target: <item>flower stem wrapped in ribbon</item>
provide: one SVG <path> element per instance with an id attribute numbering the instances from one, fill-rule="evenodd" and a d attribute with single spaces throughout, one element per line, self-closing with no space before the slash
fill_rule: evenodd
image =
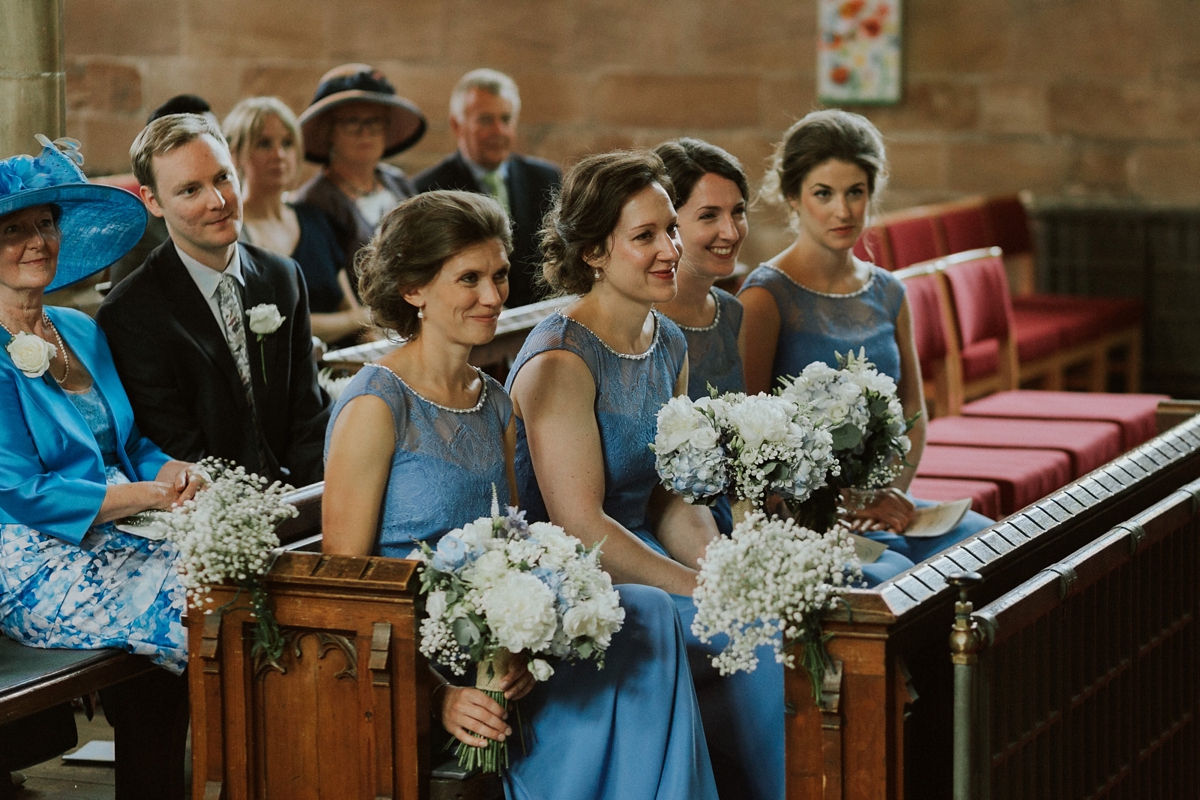
<path id="1" fill-rule="evenodd" d="M 425 602 L 425 617 L 421 624 L 421 653 L 461 676 L 469 664 L 477 664 L 477 686 L 504 707 L 508 706 L 498 683 L 508 671 L 508 658 L 515 653 L 531 657 L 529 668 L 535 680 L 544 681 L 554 673 L 546 659 L 593 660 L 602 668 L 605 651 L 625 618 L 609 576 L 599 566 L 599 546 L 588 548 L 554 524 L 524 521 L 524 513 L 512 508 L 502 517 L 494 500 L 492 516 L 481 518 L 441 537 L 435 550 L 422 543 L 421 589 Z M 498 773 L 508 766 L 507 742 L 489 741 L 486 747 L 473 747 L 460 743 L 456 751 L 461 765 Z"/>

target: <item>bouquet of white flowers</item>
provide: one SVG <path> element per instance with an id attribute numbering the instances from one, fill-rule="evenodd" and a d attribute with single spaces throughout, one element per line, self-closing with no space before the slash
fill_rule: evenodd
<path id="1" fill-rule="evenodd" d="M 205 458 L 197 466 L 208 482 L 194 497 L 165 516 L 163 523 L 167 539 L 174 543 L 179 552 L 177 567 L 183 584 L 196 607 L 213 602 L 208 596 L 212 585 L 231 581 L 249 591 L 257 623 L 252 656 L 263 656 L 269 662 L 276 662 L 282 652 L 282 639 L 261 580 L 273 562 L 272 551 L 280 545 L 275 531 L 279 522 L 297 515 L 297 509 L 282 498 L 292 487 L 277 482 L 269 484 L 265 478 L 249 473 L 243 468 L 215 458 Z M 205 608 L 204 613 L 222 609 Z"/>
<path id="2" fill-rule="evenodd" d="M 803 408 L 816 424 L 830 433 L 834 455 L 839 466 L 838 471 L 831 473 L 828 490 L 814 499 L 805 518 L 807 523 L 823 528 L 832 523 L 831 518 L 821 525 L 822 519 L 836 516 L 840 489 L 872 490 L 886 486 L 899 474 L 911 445 L 907 432 L 916 420 L 905 420 L 895 383 L 889 376 L 880 374 L 861 349 L 857 356 L 851 351 L 845 356 L 835 354 L 841 368 L 835 369 L 822 362 L 814 362 L 785 384 L 779 394 Z"/>
<path id="3" fill-rule="evenodd" d="M 535 680 L 548 680 L 554 670 L 542 656 L 570 660 L 593 660 L 602 668 L 604 653 L 625 618 L 609 576 L 600 568 L 598 547 L 587 548 L 556 525 L 525 522 L 524 513 L 510 507 L 503 518 L 494 502 L 492 514 L 442 536 L 435 550 L 423 544 L 421 582 L 426 614 L 420 628 L 422 653 L 462 676 L 470 663 L 477 664 L 476 685 L 503 706 L 508 705 L 498 684 L 507 672 L 509 656 L 523 652 L 534 657 L 528 666 Z M 508 765 L 507 742 L 492 742 L 480 749 L 459 743 L 457 754 L 464 768 L 498 772 Z"/>
<path id="4" fill-rule="evenodd" d="M 656 458 L 656 467 L 664 487 L 694 504 L 710 504 L 726 493 L 730 481 L 728 436 L 725 432 L 729 407 L 724 398 L 702 398 L 694 402 L 686 396 L 677 396 L 668 401 L 658 412 L 656 436 L 651 448 Z"/>
<path id="5" fill-rule="evenodd" d="M 793 522 L 755 512 L 736 525 L 730 538 L 719 538 L 710 544 L 702 560 L 694 597 L 697 611 L 691 629 L 704 643 L 723 633 L 730 643 L 712 661 L 722 674 L 754 670 L 758 663 L 757 648 L 767 643 L 774 646 L 777 661 L 795 667 L 795 645 L 803 645 L 802 663 L 811 677 L 817 700 L 828 660 L 820 625 L 820 616 L 836 602 L 851 582 L 861 577 L 861 567 L 845 529 L 838 526 L 822 534 L 802 527 Z"/>

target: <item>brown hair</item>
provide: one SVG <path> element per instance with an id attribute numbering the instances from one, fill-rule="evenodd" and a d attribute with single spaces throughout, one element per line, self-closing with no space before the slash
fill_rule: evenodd
<path id="1" fill-rule="evenodd" d="M 674 207 L 679 208 L 686 204 L 697 182 L 706 174 L 712 173 L 733 182 L 738 188 L 744 201 L 749 199 L 748 181 L 741 164 L 737 158 L 723 149 L 704 141 L 689 137 L 682 137 L 656 146 L 655 151 L 663 161 L 673 183 L 676 195 Z"/>
<path id="2" fill-rule="evenodd" d="M 303 153 L 303 139 L 295 113 L 278 97 L 263 96 L 246 98 L 242 100 L 231 110 L 222 123 L 222 129 L 235 163 L 241 173 L 240 163 L 261 136 L 267 117 L 273 115 L 278 118 L 293 140 L 293 147 L 299 155 Z"/>
<path id="3" fill-rule="evenodd" d="M 229 149 L 222 132 L 215 121 L 206 115 L 190 114 L 169 114 L 153 121 L 138 134 L 130 148 L 130 158 L 133 172 L 140 185 L 149 186 L 152 191 L 156 191 L 155 177 L 152 162 L 153 157 L 164 155 L 174 149 L 187 144 L 205 135 L 209 135 L 224 148 Z"/>
<path id="4" fill-rule="evenodd" d="M 543 257 L 543 281 L 558 294 L 586 294 L 594 285 L 593 268 L 585 262 L 585 257 L 607 256 L 608 240 L 619 222 L 621 211 L 631 196 L 653 184 L 661 185 L 674 202 L 674 188 L 662 159 L 650 150 L 612 152 L 589 156 L 576 163 L 567 173 L 551 209 L 546 215 L 541 232 L 541 249 Z"/>
<path id="5" fill-rule="evenodd" d="M 411 338 L 420 332 L 418 309 L 406 301 L 403 295 L 428 284 L 436 278 L 446 260 L 468 247 L 498 238 L 510 254 L 512 247 L 509 221 L 500 205 L 489 196 L 464 191 L 434 191 L 417 195 L 399 205 L 384 217 L 377 232 L 359 254 L 356 264 L 361 300 L 370 308 L 375 325 L 396 331 L 402 337 Z"/>
<path id="6" fill-rule="evenodd" d="M 868 190 L 873 201 L 877 191 L 882 191 L 886 183 L 888 172 L 885 148 L 881 133 L 865 116 L 837 109 L 828 109 L 810 113 L 790 127 L 776 149 L 764 179 L 760 196 L 769 203 L 780 204 L 798 196 L 804 180 L 813 169 L 831 158 L 857 165 L 867 176 Z"/>

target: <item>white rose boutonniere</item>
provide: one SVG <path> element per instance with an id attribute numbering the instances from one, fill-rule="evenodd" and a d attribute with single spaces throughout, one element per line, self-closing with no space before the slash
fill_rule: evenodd
<path id="1" fill-rule="evenodd" d="M 17 368 L 30 378 L 37 378 L 42 376 L 49 368 L 51 360 L 57 356 L 57 347 L 34 334 L 19 332 L 12 339 L 6 348 Z"/>
<path id="2" fill-rule="evenodd" d="M 264 344 L 265 336 L 273 333 L 279 329 L 286 318 L 280 314 L 276 304 L 260 304 L 247 310 L 250 331 L 255 334 L 260 345 L 260 360 L 262 364 L 264 383 L 267 383 L 267 374 L 265 362 L 265 348 Z"/>

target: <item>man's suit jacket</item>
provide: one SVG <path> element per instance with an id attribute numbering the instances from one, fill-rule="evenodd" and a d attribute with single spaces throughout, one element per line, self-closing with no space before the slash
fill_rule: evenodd
<path id="1" fill-rule="evenodd" d="M 305 284 L 296 262 L 250 245 L 239 244 L 245 287 L 240 287 L 243 310 L 262 304 L 274 304 L 285 318 L 279 329 L 260 340 L 245 324 L 255 409 L 266 447 L 266 465 L 260 461 L 251 413 L 236 364 L 219 323 L 182 262 L 170 239 L 153 252 L 142 266 L 112 290 L 98 311 L 97 320 L 108 337 L 116 365 L 141 431 L 174 458 L 193 461 L 208 455 L 229 459 L 260 475 L 300 486 L 322 480 L 324 438 L 331 400 L 317 384 Z"/>
<path id="2" fill-rule="evenodd" d="M 550 207 L 554 193 L 560 185 L 562 176 L 559 168 L 548 161 L 512 153 L 508 161 L 506 184 L 513 228 L 513 250 L 511 258 L 510 291 L 506 306 L 513 307 L 528 304 L 540 298 L 541 292 L 536 281 L 541 271 L 542 260 L 538 241 L 543 218 Z M 419 192 L 438 190 L 462 190 L 486 194 L 460 153 L 456 151 L 437 164 L 418 174 L 413 181 Z"/>
<path id="3" fill-rule="evenodd" d="M 5 422 L 0 427 L 0 524 L 18 523 L 78 545 L 100 511 L 107 489 L 105 466 L 100 446 L 87 421 L 48 372 L 37 378 L 26 377 L 8 357 L 0 357 L 0 406 L 5 412 Z M 44 310 L 80 362 L 86 367 L 109 409 L 118 447 L 116 458 L 131 481 L 152 481 L 169 458 L 139 431 L 105 338 L 92 319 L 75 309 L 48 307 Z"/>

